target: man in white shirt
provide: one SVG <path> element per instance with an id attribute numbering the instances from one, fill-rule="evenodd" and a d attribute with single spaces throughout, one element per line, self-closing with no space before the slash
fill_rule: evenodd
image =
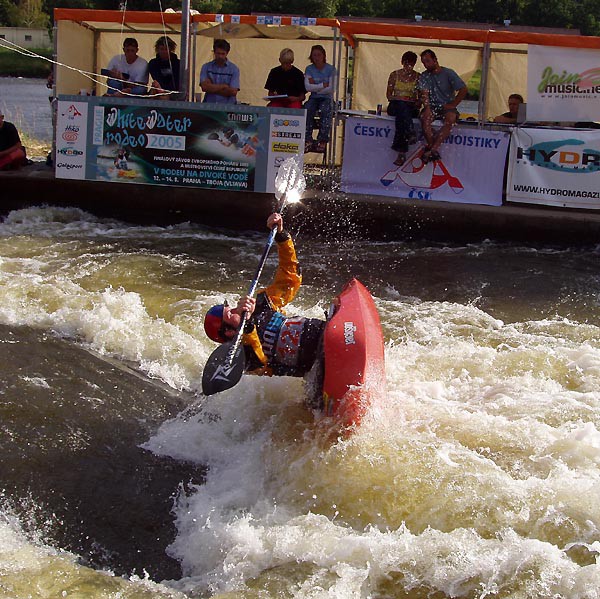
<path id="1" fill-rule="evenodd" d="M 130 94 L 139 95 L 147 93 L 147 86 L 149 77 L 148 72 L 148 62 L 137 55 L 138 49 L 138 41 L 134 38 L 125 38 L 123 45 L 123 53 L 113 57 L 109 63 L 108 68 L 110 72 L 107 95 L 118 96 Z"/>

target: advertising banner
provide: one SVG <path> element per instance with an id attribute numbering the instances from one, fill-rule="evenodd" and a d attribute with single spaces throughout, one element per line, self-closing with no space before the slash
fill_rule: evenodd
<path id="1" fill-rule="evenodd" d="M 424 144 L 420 132 L 420 124 L 415 120 L 415 127 L 420 140 L 409 148 L 406 162 L 401 167 L 394 165 L 397 153 L 390 148 L 394 134 L 394 120 L 388 117 L 376 118 L 351 117 L 347 119 L 345 128 L 344 159 L 342 170 L 342 190 L 351 193 L 372 194 L 403 198 L 494 205 L 502 205 L 503 178 L 509 139 L 508 132 L 487 131 L 470 127 L 456 126 L 441 148 L 442 160 L 425 164 L 421 159 Z"/>
<path id="2" fill-rule="evenodd" d="M 74 101 L 72 102 L 59 102 L 57 112 L 56 149 L 55 172 L 57 178 L 85 179 L 85 165 L 87 137 L 88 106 L 86 102 Z"/>
<path id="3" fill-rule="evenodd" d="M 538 129 L 523 128 L 514 130 L 510 148 L 507 191 L 507 201 L 578 208 L 600 209 L 600 131 L 589 131 Z"/>
<path id="4" fill-rule="evenodd" d="M 528 48 L 527 121 L 556 121 L 561 122 L 596 121 L 598 117 L 598 108 L 600 101 L 600 50 L 575 48 L 530 45 Z"/>
<path id="5" fill-rule="evenodd" d="M 62 96 L 59 101 L 59 115 L 66 113 L 58 119 L 57 138 L 63 135 L 76 140 L 68 142 L 71 153 L 66 161 L 57 162 L 57 177 L 119 182 L 182 186 L 222 190 L 272 192 L 278 166 L 287 156 L 303 153 L 305 114 L 303 110 L 270 109 L 243 105 L 228 106 L 106 98 L 91 98 L 78 102 Z M 81 124 L 75 125 L 68 120 L 72 105 L 78 113 Z M 74 126 L 81 127 L 77 132 L 71 130 Z"/>

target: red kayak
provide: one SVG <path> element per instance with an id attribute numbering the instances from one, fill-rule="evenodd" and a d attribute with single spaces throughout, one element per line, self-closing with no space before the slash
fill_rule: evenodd
<path id="1" fill-rule="evenodd" d="M 332 318 L 327 323 L 324 334 L 325 371 L 323 386 L 324 408 L 325 414 L 339 421 L 343 428 L 359 426 L 365 414 L 371 406 L 385 398 L 385 379 L 384 342 L 378 313 L 373 298 L 365 286 L 356 279 L 352 279 L 345 287 L 337 299 L 338 307 Z"/>

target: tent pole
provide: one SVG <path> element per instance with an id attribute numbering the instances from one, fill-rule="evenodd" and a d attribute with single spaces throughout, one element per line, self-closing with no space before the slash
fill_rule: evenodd
<path id="1" fill-rule="evenodd" d="M 191 68 L 192 71 L 191 76 L 191 80 L 190 101 L 195 103 L 196 99 L 196 64 L 197 42 L 197 38 L 198 24 L 194 22 L 192 29 L 193 33 L 192 42 L 192 47 Z"/>
<path id="2" fill-rule="evenodd" d="M 487 97 L 488 79 L 490 64 L 490 58 L 491 52 L 490 43 L 486 42 L 483 47 L 482 58 L 482 74 L 480 82 L 480 91 L 478 108 L 479 126 L 481 127 L 484 121 L 487 110 Z"/>
<path id="3" fill-rule="evenodd" d="M 180 55 L 179 100 L 189 101 L 189 72 L 190 58 L 189 54 L 190 30 L 190 0 L 182 0 L 182 11 L 181 32 Z"/>

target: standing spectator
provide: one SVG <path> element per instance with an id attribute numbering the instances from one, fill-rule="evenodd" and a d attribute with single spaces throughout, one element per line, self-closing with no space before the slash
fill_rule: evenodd
<path id="1" fill-rule="evenodd" d="M 148 81 L 148 62 L 137 55 L 138 51 L 138 41 L 134 38 L 126 38 L 123 43 L 123 53 L 113 57 L 109 63 L 108 68 L 111 77 L 108 81 L 109 88 L 106 95 L 120 96 L 129 94 L 141 95 L 146 93 Z"/>
<path id="2" fill-rule="evenodd" d="M 268 96 L 281 95 L 288 96 L 284 98 L 276 98 L 270 101 L 268 105 L 270 107 L 301 108 L 306 96 L 306 91 L 304 81 L 304 74 L 297 67 L 293 66 L 294 58 L 294 54 L 291 49 L 285 48 L 280 53 L 279 60 L 280 66 L 272 68 L 269 74 L 265 86 L 268 91 Z"/>
<path id="3" fill-rule="evenodd" d="M 423 109 L 420 116 L 427 145 L 422 155 L 423 162 L 435 161 L 440 159 L 439 148 L 450 133 L 452 128 L 457 122 L 459 114 L 457 106 L 467 96 L 467 86 L 455 71 L 449 68 L 440 66 L 435 53 L 430 48 L 421 53 L 421 60 L 426 70 L 420 76 L 416 87 L 421 93 L 421 98 Z M 432 124 L 436 118 L 443 120 L 443 125 L 434 136 Z"/>
<path id="4" fill-rule="evenodd" d="M 4 115 L 0 112 L 0 170 L 4 170 L 17 169 L 26 164 L 27 160 L 25 150 L 22 145 L 17 128 L 10 122 L 4 121 Z"/>
<path id="5" fill-rule="evenodd" d="M 156 57 L 149 61 L 149 72 L 152 79 L 150 94 L 156 94 L 171 91 L 178 92 L 179 88 L 180 61 L 175 52 L 177 45 L 172 39 L 166 36 L 160 36 L 155 44 Z M 175 94 L 164 96 L 167 100 Z"/>
<path id="6" fill-rule="evenodd" d="M 326 52 L 322 45 L 313 45 L 309 58 L 312 64 L 307 67 L 305 73 L 305 89 L 312 94 L 304 106 L 307 110 L 306 123 L 306 137 L 305 152 L 325 152 L 330 133 L 333 113 L 333 95 L 335 87 L 336 72 L 334 67 L 326 62 Z M 316 111 L 320 111 L 320 126 L 316 145 L 313 137 Z"/>
<path id="7" fill-rule="evenodd" d="M 233 63 L 228 61 L 227 57 L 230 50 L 230 45 L 225 39 L 215 39 L 213 44 L 214 60 L 203 65 L 201 69 L 200 78 L 200 86 L 205 93 L 203 102 L 210 103 L 217 103 L 236 104 L 237 100 L 236 96 L 240 89 L 240 75 L 239 68 Z"/>
<path id="8" fill-rule="evenodd" d="M 416 87 L 420 75 L 414 69 L 418 57 L 412 50 L 404 53 L 401 60 L 402 68 L 394 71 L 390 74 L 387 85 L 386 95 L 389 102 L 387 110 L 388 115 L 395 117 L 395 133 L 392 145 L 392 149 L 399 153 L 394 163 L 398 166 L 402 166 L 405 162 L 410 140 L 415 139 L 415 135 L 413 123 L 413 117 L 418 116 L 418 93 Z"/>
<path id="9" fill-rule="evenodd" d="M 508 99 L 508 103 L 509 111 L 495 117 L 494 120 L 495 123 L 510 124 L 516 124 L 519 110 L 519 107 L 524 101 L 523 97 L 519 94 L 514 94 L 509 95 Z"/>

